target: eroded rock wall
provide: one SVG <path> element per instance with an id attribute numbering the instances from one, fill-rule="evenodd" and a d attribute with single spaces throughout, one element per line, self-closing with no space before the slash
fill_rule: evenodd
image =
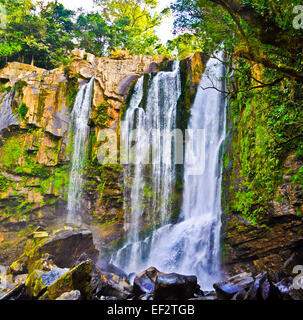
<path id="1" fill-rule="evenodd" d="M 72 109 L 80 83 L 95 76 L 92 110 L 89 124 L 91 128 L 90 139 L 88 143 L 85 175 L 86 181 L 83 187 L 83 196 L 86 201 L 83 210 L 83 223 L 94 231 L 95 239 L 99 239 L 98 245 L 104 248 L 113 247 L 123 235 L 123 174 L 121 165 L 101 165 L 98 159 L 98 152 L 102 146 L 100 135 L 101 129 L 108 129 L 119 138 L 120 130 L 120 121 L 127 104 L 133 85 L 142 73 L 156 72 L 166 67 L 165 57 L 132 56 L 126 59 L 113 59 L 109 57 L 98 58 L 84 51 L 73 50 L 71 63 L 54 70 L 47 70 L 20 63 L 10 63 L 0 71 L 0 114 L 7 116 L 0 119 L 3 126 L 0 136 L 0 264 L 9 264 L 22 252 L 26 238 L 37 226 L 50 230 L 63 227 L 65 222 L 67 197 L 69 181 L 70 162 L 73 148 L 70 124 Z M 179 103 L 179 109 L 186 112 L 188 117 L 190 109 L 203 69 L 203 55 L 197 54 L 182 62 L 182 97 Z"/>

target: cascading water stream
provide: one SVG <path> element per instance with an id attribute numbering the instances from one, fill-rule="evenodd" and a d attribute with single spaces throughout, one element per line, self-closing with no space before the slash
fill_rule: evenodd
<path id="1" fill-rule="evenodd" d="M 222 93 L 215 89 L 201 89 L 210 87 L 223 88 L 223 83 L 220 78 L 224 76 L 224 66 L 215 59 L 210 59 L 198 89 L 195 101 L 191 109 L 191 115 L 188 127 L 188 134 L 185 152 L 183 201 L 180 219 L 178 223 L 174 225 L 168 224 L 166 218 L 169 213 L 167 205 L 160 204 L 162 226 L 143 241 L 139 241 L 139 219 L 143 212 L 142 205 L 143 199 L 142 194 L 145 184 L 143 160 L 145 154 L 150 147 L 145 144 L 135 146 L 134 156 L 137 161 L 131 191 L 130 202 L 126 203 L 126 207 L 131 208 L 128 213 L 127 230 L 130 235 L 125 246 L 117 252 L 112 262 L 129 272 L 139 272 L 152 265 L 164 272 L 174 272 L 197 275 L 199 282 L 203 289 L 211 289 L 214 282 L 220 280 L 219 259 L 221 216 L 221 180 L 222 168 L 220 156 L 220 152 L 225 136 L 225 101 Z M 177 110 L 167 110 L 164 104 L 156 103 L 159 91 L 158 82 L 153 83 L 148 92 L 148 98 L 146 110 L 140 110 L 140 103 L 143 93 L 143 78 L 138 81 L 127 113 L 123 135 L 128 137 L 127 146 L 134 140 L 130 131 L 134 127 L 135 117 L 139 135 L 142 139 L 141 126 L 147 130 L 151 128 L 164 128 L 160 123 L 165 115 L 166 129 L 173 129 Z M 155 194 L 152 206 L 148 206 L 147 213 L 151 217 L 156 213 L 150 208 L 155 208 L 159 196 L 164 198 L 164 203 L 172 196 L 172 187 L 175 176 L 174 166 L 160 166 L 154 163 L 153 168 L 152 184 Z M 175 95 L 177 84 L 166 86 L 160 86 L 167 92 L 167 96 Z M 162 145 L 166 149 L 160 154 L 156 153 L 156 157 L 168 157 L 171 153 L 171 145 Z M 169 78 L 179 82 L 179 76 Z M 153 118 L 149 116 L 152 109 Z M 132 172 L 128 171 L 128 178 Z"/>
<path id="2" fill-rule="evenodd" d="M 180 222 L 174 225 L 167 225 L 154 233 L 148 258 L 140 268 L 153 265 L 165 272 L 176 272 L 186 274 L 194 274 L 198 277 L 199 283 L 204 289 L 212 289 L 212 284 L 221 278 L 219 265 L 221 217 L 221 185 L 222 165 L 220 157 L 220 150 L 225 139 L 225 103 L 223 94 L 211 87 L 223 88 L 222 78 L 224 74 L 224 66 L 215 59 L 210 59 L 205 72 L 201 80 L 194 103 L 191 109 L 191 115 L 188 127 L 188 135 L 186 144 L 184 170 L 184 182 L 183 201 Z M 205 133 L 201 136 L 201 129 Z"/>
<path id="3" fill-rule="evenodd" d="M 5 129 L 12 125 L 18 125 L 20 122 L 16 115 L 14 114 L 13 113 L 12 108 L 12 104 L 15 96 L 15 92 L 16 91 L 12 90 L 8 93 L 7 93 L 1 106 L 0 107 L 0 132 L 4 129 Z"/>
<path id="4" fill-rule="evenodd" d="M 173 71 L 169 72 L 160 72 L 151 78 L 151 82 L 147 92 L 146 106 L 143 105 L 144 77 L 140 78 L 135 86 L 134 93 L 122 124 L 121 134 L 126 156 L 133 165 L 126 166 L 124 173 L 125 202 L 124 206 L 125 214 L 125 229 L 129 235 L 125 247 L 121 249 L 113 260 L 126 270 L 134 271 L 141 262 L 145 251 L 139 238 L 139 232 L 143 215 L 148 215 L 152 223 L 156 221 L 164 222 L 171 212 L 171 201 L 173 185 L 175 178 L 174 156 L 171 141 L 165 136 L 166 132 L 171 132 L 176 127 L 176 115 L 177 103 L 181 93 L 181 87 L 179 62 L 174 62 Z"/>
<path id="5" fill-rule="evenodd" d="M 83 182 L 82 178 L 84 167 L 84 161 L 86 149 L 86 145 L 89 138 L 89 129 L 88 122 L 91 110 L 92 93 L 94 82 L 94 76 L 88 83 L 82 84 L 77 94 L 72 113 L 71 118 L 73 138 L 73 144 L 72 167 L 70 174 L 67 209 L 68 209 L 67 223 L 80 227 L 81 221 L 80 211 L 81 207 L 81 195 Z"/>

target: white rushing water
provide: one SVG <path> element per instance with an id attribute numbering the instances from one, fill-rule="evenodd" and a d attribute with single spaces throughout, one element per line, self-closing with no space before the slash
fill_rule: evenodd
<path id="1" fill-rule="evenodd" d="M 165 272 L 176 272 L 186 274 L 193 274 L 197 276 L 202 289 L 211 289 L 214 282 L 219 281 L 221 277 L 219 264 L 220 258 L 221 201 L 221 185 L 222 165 L 220 157 L 220 150 L 225 138 L 225 104 L 223 94 L 215 89 L 202 90 L 214 86 L 220 90 L 223 86 L 222 80 L 224 69 L 223 65 L 215 59 L 210 59 L 202 79 L 193 105 L 191 109 L 191 115 L 188 127 L 189 131 L 185 153 L 183 202 L 180 222 L 174 225 L 167 225 L 159 230 L 153 235 L 148 259 L 144 262 L 144 266 L 153 265 Z M 199 130 L 204 130 L 204 139 L 200 141 Z M 205 146 L 203 149 L 203 141 Z"/>
<path id="2" fill-rule="evenodd" d="M 128 230 L 130 235 L 126 244 L 111 261 L 129 272 L 139 272 L 150 266 L 154 266 L 164 272 L 175 272 L 184 274 L 197 275 L 200 286 L 204 289 L 212 289 L 212 284 L 221 279 L 219 266 L 220 258 L 221 201 L 221 185 L 222 165 L 220 157 L 220 152 L 225 136 L 225 103 L 223 94 L 213 88 L 203 90 L 208 87 L 225 88 L 221 79 L 224 75 L 224 66 L 215 59 L 210 59 L 197 92 L 194 104 L 191 109 L 185 153 L 183 202 L 179 222 L 174 225 L 167 223 L 166 216 L 170 213 L 167 201 L 171 195 L 173 181 L 175 177 L 174 165 L 163 166 L 154 164 L 152 173 L 154 197 L 152 206 L 147 206 L 146 213 L 152 217 L 155 213 L 154 209 L 157 205 L 158 197 L 163 198 L 160 207 L 163 225 L 143 241 L 139 241 L 138 232 L 140 216 L 143 212 L 142 194 L 145 182 L 143 159 L 148 147 L 144 140 L 133 150 L 138 163 L 135 167 L 135 171 L 131 190 L 130 203 L 126 203 L 126 209 L 129 208 Z M 126 126 L 122 133 L 132 141 L 133 137 L 128 136 L 133 125 L 134 115 L 137 111 L 137 128 L 142 139 L 141 126 L 145 128 L 162 127 L 159 123 L 164 122 L 168 128 L 172 128 L 176 117 L 176 108 L 167 110 L 167 106 L 157 102 L 157 93 L 159 89 L 159 83 L 153 83 L 148 93 L 148 101 L 146 110 L 140 110 L 139 106 L 143 95 L 143 78 L 137 84 L 126 117 Z M 179 89 L 180 84 L 172 83 L 179 80 L 179 76 L 170 77 L 169 86 L 160 85 L 169 97 L 175 96 L 171 102 L 176 103 L 176 98 L 181 94 L 175 95 L 176 87 Z M 163 145 L 166 149 L 156 156 L 161 157 L 169 157 L 171 145 Z M 168 77 L 168 74 L 162 73 L 159 77 Z"/>
<path id="3" fill-rule="evenodd" d="M 15 95 L 14 89 L 13 91 L 12 89 L 9 93 L 5 94 L 4 99 L 1 106 L 0 107 L 0 132 L 4 129 L 5 129 L 12 125 L 18 125 L 20 122 L 18 118 L 19 117 L 14 114 L 13 113 L 12 109 L 12 105 Z"/>
<path id="4" fill-rule="evenodd" d="M 124 186 L 126 203 L 124 203 L 125 217 L 125 229 L 129 235 L 125 246 L 121 249 L 113 260 L 117 264 L 129 271 L 137 270 L 142 261 L 145 249 L 139 239 L 139 232 L 142 215 L 148 215 L 151 223 L 158 221 L 164 222 L 170 215 L 172 208 L 171 202 L 173 185 L 175 180 L 174 154 L 172 148 L 172 141 L 165 134 L 176 128 L 176 117 L 177 103 L 181 93 L 181 87 L 179 62 L 174 62 L 172 72 L 160 72 L 153 76 L 147 92 L 146 107 L 142 106 L 144 77 L 140 78 L 134 87 L 134 93 L 122 124 L 121 133 L 127 157 L 132 165 L 126 166 L 124 173 Z"/>
<path id="5" fill-rule="evenodd" d="M 71 128 L 73 136 L 73 144 L 72 167 L 70 174 L 69 184 L 68 201 L 67 207 L 68 209 L 67 223 L 78 226 L 81 224 L 81 217 L 80 213 L 81 207 L 82 178 L 84 167 L 84 162 L 86 150 L 86 145 L 89 138 L 89 129 L 88 122 L 91 110 L 92 93 L 94 82 L 94 76 L 89 82 L 81 85 L 76 97 L 71 117 Z"/>

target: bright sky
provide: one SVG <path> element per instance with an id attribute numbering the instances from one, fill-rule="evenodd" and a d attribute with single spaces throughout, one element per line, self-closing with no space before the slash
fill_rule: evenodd
<path id="1" fill-rule="evenodd" d="M 166 41 L 172 39 L 173 37 L 172 30 L 173 32 L 173 17 L 168 17 L 168 18 L 164 20 L 160 27 L 156 28 L 156 32 L 158 36 L 165 45 Z M 95 9 L 96 8 L 93 3 L 93 0 L 58 0 L 68 9 L 75 10 L 81 7 L 87 11 L 91 11 Z M 169 6 L 172 1 L 173 3 L 173 0 L 158 0 L 158 6 L 157 8 L 158 12 L 162 11 L 165 7 Z"/>

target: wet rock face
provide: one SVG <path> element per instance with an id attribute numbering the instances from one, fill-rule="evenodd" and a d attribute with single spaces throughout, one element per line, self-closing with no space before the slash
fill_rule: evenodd
<path id="1" fill-rule="evenodd" d="M 266 271 L 275 272 L 281 269 L 288 258 L 294 253 L 302 255 L 303 231 L 303 223 L 302 216 L 297 212 L 302 212 L 302 186 L 294 184 L 290 178 L 297 173 L 299 169 L 303 164 L 302 161 L 297 159 L 294 153 L 290 153 L 285 160 L 283 170 L 288 173 L 283 175 L 283 182 L 277 189 L 274 202 L 269 203 L 268 213 L 264 218 L 263 224 L 253 225 L 235 212 L 230 212 L 222 216 L 222 245 L 224 246 L 223 261 L 223 267 L 227 274 L 233 274 L 245 271 L 247 272 L 262 273 Z M 281 201 L 276 200 L 281 198 Z"/>
<path id="2" fill-rule="evenodd" d="M 157 276 L 154 293 L 154 300 L 186 300 L 192 298 L 194 294 L 198 290 L 197 285 L 197 280 L 196 276 L 186 276 L 174 273 L 169 274 L 161 275 Z"/>
<path id="3" fill-rule="evenodd" d="M 151 267 L 136 276 L 134 280 L 134 289 L 135 293 L 139 295 L 146 294 L 150 294 L 154 292 L 156 283 L 156 280 L 159 275 L 163 275 L 163 273 L 153 267 Z"/>
<path id="4" fill-rule="evenodd" d="M 8 250 L 0 250 L 0 263 L 9 264 L 21 254 L 25 241 L 17 247 L 17 233 L 30 225 L 34 227 L 38 225 L 51 229 L 60 228 L 64 223 L 72 146 L 70 135 L 71 112 L 80 82 L 95 76 L 94 92 L 90 123 L 92 127 L 91 136 L 96 138 L 104 124 L 97 121 L 101 109 L 101 119 L 105 120 L 107 126 L 119 134 L 119 123 L 124 101 L 132 85 L 140 75 L 148 70 L 151 62 L 160 63 L 164 58 L 159 56 L 156 60 L 152 57 L 136 56 L 120 60 L 97 57 L 76 49 L 73 53 L 73 60 L 70 65 L 51 70 L 47 70 L 16 62 L 7 64 L 0 72 L 0 81 L 7 87 L 0 91 L 0 109 L 5 112 L 5 117 L 0 113 L 0 210 L 7 215 L 0 218 L 0 248 L 2 244 Z M 112 219 L 121 214 L 120 171 L 115 172 L 111 171 L 105 176 L 109 186 L 104 189 L 104 197 L 107 207 L 101 205 L 100 192 L 96 190 L 98 185 L 86 193 L 85 218 L 89 224 L 94 210 L 101 223 L 107 219 Z M 113 231 L 105 230 L 110 240 L 114 240 L 112 234 L 121 232 L 123 221 L 113 226 Z M 95 140 L 92 145 L 92 158 L 96 155 L 97 149 Z M 97 173 L 93 172 L 93 179 L 98 183 Z M 24 208 L 24 212 L 16 210 L 17 206 Z M 11 162 L 6 158 L 11 154 Z M 100 164 L 93 168 L 99 170 Z"/>
<path id="5" fill-rule="evenodd" d="M 68 231 L 62 232 L 57 235 L 52 239 L 48 241 L 39 248 L 39 254 L 43 254 L 47 253 L 51 255 L 55 264 L 60 267 L 71 267 L 80 255 L 85 252 L 90 259 L 95 262 L 98 257 L 98 251 L 95 247 L 93 241 L 93 237 L 91 232 L 87 230 L 83 231 L 76 232 L 72 231 Z"/>
<path id="6" fill-rule="evenodd" d="M 234 295 L 243 290 L 247 290 L 250 286 L 254 281 L 254 280 L 251 273 L 242 273 L 237 275 L 226 280 L 220 282 L 213 285 L 216 291 L 218 298 L 223 300 L 228 299 L 226 300 L 231 299 Z"/>
<path id="7" fill-rule="evenodd" d="M 196 276 L 187 276 L 175 273 L 167 274 L 161 272 L 154 267 L 150 267 L 141 273 L 136 276 L 134 280 L 134 292 L 136 297 L 141 300 L 186 300 L 194 297 L 195 294 L 203 294 L 200 290 L 197 284 L 197 280 Z"/>
<path id="8" fill-rule="evenodd" d="M 8 79 L 6 86 L 9 87 L 19 86 L 19 95 L 16 101 L 17 104 L 21 102 L 28 108 L 26 115 L 26 124 L 34 125 L 41 128 L 44 128 L 46 132 L 58 137 L 64 137 L 68 129 L 68 124 L 70 119 L 69 114 L 70 114 L 67 96 L 67 79 L 65 76 L 64 69 L 60 68 L 49 71 L 39 68 L 20 63 L 13 62 L 8 64 L 5 68 L 0 71 L 0 79 Z"/>

